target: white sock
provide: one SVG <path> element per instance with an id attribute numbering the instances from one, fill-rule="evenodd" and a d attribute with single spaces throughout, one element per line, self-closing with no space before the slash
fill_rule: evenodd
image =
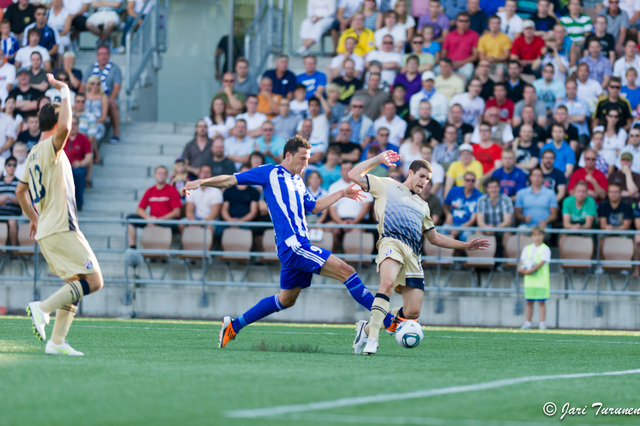
<path id="1" fill-rule="evenodd" d="M 524 325 L 531 326 L 531 322 L 529 321 L 525 321 Z"/>

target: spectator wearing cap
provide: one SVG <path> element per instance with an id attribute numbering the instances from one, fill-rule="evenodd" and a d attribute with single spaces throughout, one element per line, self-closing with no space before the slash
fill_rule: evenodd
<path id="1" fill-rule="evenodd" d="M 453 62 L 453 69 L 464 76 L 467 81 L 473 76 L 474 70 L 474 63 L 478 58 L 477 46 L 478 42 L 479 34 L 470 29 L 470 17 L 468 12 L 462 12 L 457 15 L 456 22 L 456 29 L 450 32 L 445 39 L 442 48 L 442 56 L 450 58 Z"/>
<path id="2" fill-rule="evenodd" d="M 431 107 L 431 117 L 442 125 L 446 121 L 448 110 L 448 105 L 449 101 L 445 95 L 435 88 L 435 82 L 436 78 L 433 71 L 426 71 L 421 75 L 422 89 L 411 97 L 409 104 L 410 106 L 410 115 L 415 119 L 420 117 L 420 103 L 425 100 L 430 102 Z"/>
<path id="3" fill-rule="evenodd" d="M 446 198 L 449 191 L 455 186 L 463 186 L 465 173 L 471 172 L 476 176 L 475 187 L 479 189 L 483 173 L 483 166 L 479 161 L 475 160 L 473 154 L 474 150 L 471 144 L 465 143 L 458 148 L 460 160 L 451 162 L 446 173 L 445 187 L 443 196 Z"/>
<path id="4" fill-rule="evenodd" d="M 12 97 L 16 99 L 16 113 L 25 117 L 26 114 L 37 112 L 37 102 L 39 98 L 43 96 L 43 92 L 40 91 L 31 87 L 30 80 L 30 71 L 26 68 L 20 68 L 17 73 L 17 84 L 9 93 L 9 97 Z"/>
<path id="5" fill-rule="evenodd" d="M 537 70 L 533 68 L 534 63 L 542 56 L 542 50 L 545 46 L 544 39 L 535 35 L 535 25 L 533 21 L 529 20 L 525 20 L 523 23 L 523 35 L 522 35 L 514 40 L 511 50 L 511 59 L 519 61 L 526 74 L 537 74 Z"/>
<path id="6" fill-rule="evenodd" d="M 631 158 L 632 162 L 630 166 L 632 172 L 640 174 L 640 129 L 635 127 L 629 130 L 629 138 L 627 144 L 621 149 L 620 154 L 616 162 L 616 166 L 620 171 L 622 168 L 622 154 L 627 153 L 633 154 Z"/>
<path id="7" fill-rule="evenodd" d="M 609 175 L 608 183 L 610 184 L 615 183 L 620 185 L 623 199 L 632 204 L 640 203 L 640 175 L 632 170 L 632 167 L 634 156 L 631 152 L 625 151 L 619 157 L 620 166 Z"/>
<path id="8" fill-rule="evenodd" d="M 456 94 L 463 93 L 465 88 L 465 82 L 459 77 L 453 73 L 453 61 L 448 57 L 441 57 L 439 62 L 440 70 L 440 75 L 437 76 L 434 81 L 436 89 L 446 96 L 448 102 L 451 102 L 451 100 Z"/>

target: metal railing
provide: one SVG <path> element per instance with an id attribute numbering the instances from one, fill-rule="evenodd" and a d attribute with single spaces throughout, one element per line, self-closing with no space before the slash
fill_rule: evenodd
<path id="1" fill-rule="evenodd" d="M 266 65 L 270 55 L 280 53 L 283 47 L 283 25 L 284 21 L 283 0 L 279 0 L 278 6 L 274 6 L 274 0 L 263 0 L 256 9 L 256 14 L 244 39 L 244 52 L 251 66 L 249 77 L 255 79 L 262 73 Z"/>
<path id="2" fill-rule="evenodd" d="M 128 97 L 127 106 L 129 110 L 133 108 L 132 94 L 138 84 L 143 85 L 141 77 L 152 61 L 155 69 L 160 68 L 160 53 L 166 52 L 167 44 L 169 0 L 147 0 L 142 9 L 148 11 L 137 30 L 134 25 L 126 36 L 126 40 L 124 89 Z"/>
<path id="3" fill-rule="evenodd" d="M 171 265 L 173 259 L 187 254 L 202 261 L 200 278 L 194 280 L 189 269 L 189 279 L 154 279 L 149 264 L 145 262 L 150 277 L 145 279 L 136 274 L 130 276 L 130 267 L 135 266 L 127 257 L 128 225 L 153 223 L 158 225 L 219 226 L 241 226 L 247 228 L 272 228 L 273 224 L 269 222 L 244 222 L 169 220 L 165 221 L 149 221 L 142 219 L 110 219 L 80 218 L 80 223 L 120 224 L 123 228 L 123 243 L 121 247 L 99 248 L 94 249 L 99 261 L 102 253 L 125 254 L 122 260 L 123 277 L 105 279 L 106 284 L 123 285 L 122 304 L 130 305 L 135 297 L 135 289 L 137 284 L 154 285 L 194 285 L 202 287 L 201 306 L 208 306 L 206 288 L 218 286 L 277 287 L 277 283 L 272 280 L 268 270 L 269 282 L 263 279 L 234 281 L 233 276 L 213 281 L 207 278 L 208 265 L 211 260 L 223 256 L 244 256 L 251 259 L 247 264 L 247 272 L 250 265 L 259 266 L 251 260 L 277 259 L 275 253 L 253 252 L 234 252 L 207 249 L 206 233 L 204 231 L 202 250 L 191 250 L 171 249 L 167 250 L 139 249 L 135 251 L 141 255 L 162 255 L 170 262 L 164 265 L 166 271 Z M 608 290 L 600 287 L 600 274 L 596 269 L 601 266 L 623 265 L 627 266 L 640 265 L 640 261 L 627 262 L 600 259 L 600 238 L 616 235 L 632 237 L 639 231 L 615 231 L 548 229 L 546 233 L 553 234 L 588 236 L 596 239 L 594 251 L 595 258 L 586 260 L 558 259 L 552 258 L 550 264 L 573 265 L 582 266 L 591 265 L 594 271 L 585 271 L 595 277 L 595 289 L 588 289 L 586 284 L 581 288 L 574 288 L 573 284 L 565 279 L 564 288 L 552 288 L 550 293 L 567 297 L 575 295 L 595 296 L 594 316 L 602 316 L 601 296 L 640 296 L 640 290 L 615 289 L 610 279 Z M 436 263 L 425 271 L 433 278 L 426 283 L 425 292 L 434 292 L 436 312 L 443 312 L 442 294 L 511 294 L 516 298 L 514 310 L 517 315 L 522 312 L 523 292 L 517 267 L 510 276 L 512 283 L 509 287 L 495 288 L 489 284 L 476 286 L 451 286 L 448 282 L 442 283 L 443 261 L 464 262 L 471 259 L 463 256 L 443 256 L 439 250 L 437 256 L 422 256 L 422 260 Z M 25 255 L 33 261 L 33 274 L 29 273 L 24 256 L 20 257 L 24 273 L 19 275 L 0 274 L 0 281 L 12 281 L 33 282 L 34 298 L 39 299 L 39 282 L 60 282 L 60 278 L 40 275 L 46 262 L 38 254 L 38 246 L 34 243 L 32 255 Z M 438 227 L 440 233 L 459 230 L 471 230 L 479 232 L 510 233 L 518 236 L 517 254 L 521 253 L 520 235 L 530 233 L 526 228 L 465 228 L 450 226 Z M 336 254 L 341 258 L 356 266 L 361 272 L 365 265 L 373 263 L 376 255 L 360 253 L 350 255 Z M 473 257 L 474 261 L 506 262 L 518 263 L 519 258 L 492 257 Z M 320 228 L 327 232 L 335 228 L 343 229 L 343 225 L 331 224 L 314 225 L 309 228 Z M 350 230 L 375 231 L 376 225 L 349 225 Z M 0 250 L 9 253 L 26 250 L 26 246 L 0 246 Z M 343 289 L 343 283 L 328 283 L 324 280 L 321 284 L 322 289 Z M 0 260 L 0 271 L 8 261 L 6 253 Z M 24 217 L 6 218 L 27 222 Z M 368 283 L 376 286 L 377 281 Z"/>

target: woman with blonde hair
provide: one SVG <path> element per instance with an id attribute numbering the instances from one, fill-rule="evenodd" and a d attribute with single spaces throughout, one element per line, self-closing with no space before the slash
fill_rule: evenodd
<path id="1" fill-rule="evenodd" d="M 403 25 L 407 34 L 406 39 L 411 40 L 415 32 L 416 23 L 414 18 L 408 14 L 408 9 L 406 0 L 397 0 L 394 9 L 397 14 L 398 18 L 398 24 Z"/>
<path id="2" fill-rule="evenodd" d="M 93 115 L 96 119 L 96 125 L 97 129 L 96 140 L 99 141 L 105 136 L 105 125 L 108 114 L 108 109 L 109 103 L 107 95 L 105 93 L 99 76 L 90 76 L 87 82 L 86 99 L 85 108 L 87 112 Z"/>

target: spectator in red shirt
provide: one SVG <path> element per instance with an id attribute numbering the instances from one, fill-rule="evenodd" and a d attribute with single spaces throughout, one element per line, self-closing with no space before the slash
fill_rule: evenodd
<path id="1" fill-rule="evenodd" d="M 176 188 L 171 185 L 167 184 L 168 170 L 165 166 L 159 166 L 155 168 L 154 177 L 157 183 L 148 189 L 143 196 L 139 204 L 135 214 L 129 215 L 126 219 L 167 220 L 179 218 L 182 205 L 181 197 Z M 136 248 L 136 228 L 141 227 L 146 227 L 143 223 L 128 224 L 128 243 L 130 248 Z M 159 224 L 158 226 L 170 227 L 173 232 L 177 232 L 178 226 L 173 224 L 169 225 L 163 224 Z M 147 226 L 154 226 L 153 222 L 146 225 Z M 145 210 L 149 207 L 149 213 Z"/>
<path id="2" fill-rule="evenodd" d="M 536 61 L 542 56 L 542 48 L 545 47 L 545 41 L 540 37 L 535 35 L 535 25 L 533 21 L 529 20 L 525 20 L 523 24 L 523 35 L 522 35 L 514 40 L 511 51 L 511 60 L 518 60 L 523 68 L 523 72 L 527 74 L 534 74 L 538 77 L 540 77 L 540 61 Z M 534 62 L 536 62 L 534 70 Z"/>
<path id="3" fill-rule="evenodd" d="M 501 82 L 494 85 L 493 93 L 493 97 L 488 99 L 485 105 L 485 111 L 492 107 L 497 107 L 500 111 L 500 120 L 507 123 L 511 124 L 515 105 L 513 101 L 507 97 L 507 90 L 505 84 Z"/>
<path id="4" fill-rule="evenodd" d="M 607 197 L 608 183 L 608 179 L 604 173 L 595 168 L 596 160 L 599 154 L 594 149 L 590 148 L 584 151 L 585 166 L 574 171 L 571 176 L 568 186 L 569 194 L 574 196 L 575 185 L 580 181 L 585 181 L 588 186 L 588 195 L 594 198 L 597 204 Z"/>
<path id="5" fill-rule="evenodd" d="M 473 145 L 473 151 L 475 159 L 481 163 L 483 167 L 483 171 L 484 175 L 483 180 L 489 178 L 494 171 L 502 167 L 501 159 L 502 153 L 502 147 L 497 144 L 492 140 L 491 125 L 489 122 L 484 121 L 479 124 L 480 143 Z"/>
<path id="6" fill-rule="evenodd" d="M 75 186 L 75 196 L 78 211 L 82 211 L 83 201 L 83 196 L 86 183 L 87 171 L 87 167 L 93 163 L 93 151 L 91 143 L 87 136 L 79 133 L 79 120 L 75 115 L 72 119 L 72 125 L 67 142 L 64 147 L 64 151 L 68 158 L 71 164 L 73 177 Z"/>
<path id="7" fill-rule="evenodd" d="M 442 49 L 442 57 L 449 57 L 453 62 L 453 67 L 455 71 L 465 76 L 467 81 L 473 76 L 474 70 L 474 64 L 478 59 L 477 45 L 479 37 L 477 33 L 470 29 L 470 15 L 466 12 L 462 12 L 457 15 L 456 22 L 456 30 L 452 31 L 446 36 Z"/>

